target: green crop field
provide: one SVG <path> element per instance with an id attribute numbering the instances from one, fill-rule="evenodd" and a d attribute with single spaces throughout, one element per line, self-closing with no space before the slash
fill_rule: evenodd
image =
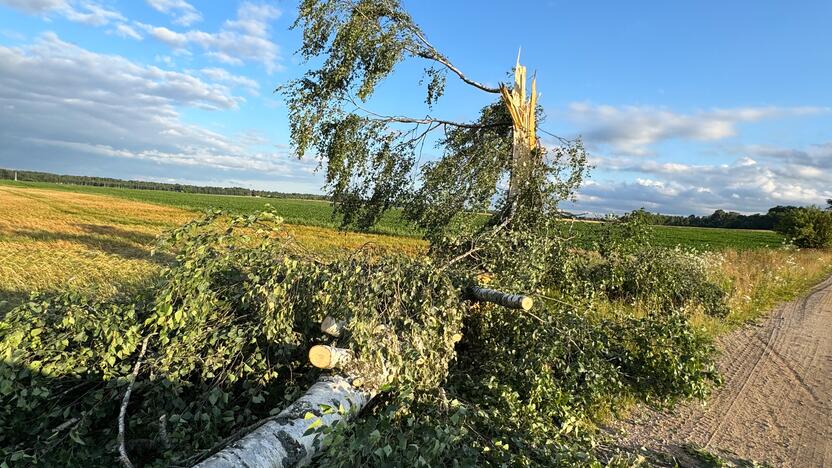
<path id="1" fill-rule="evenodd" d="M 268 198 L 241 196 L 199 194 L 164 191 L 127 189 L 45 183 L 0 181 L 0 185 L 37 188 L 114 196 L 124 199 L 191 210 L 221 209 L 239 213 L 248 213 L 260 210 L 268 203 L 276 208 L 288 223 L 294 224 L 336 228 L 340 221 L 333 217 L 331 205 L 327 201 L 298 199 Z M 679 245 L 705 251 L 730 248 L 739 250 L 780 247 L 783 243 L 783 237 L 771 231 L 663 226 L 654 226 L 652 241 L 654 245 L 673 247 Z M 393 210 L 385 215 L 382 221 L 370 231 L 375 233 L 414 237 L 419 237 L 418 230 L 403 220 L 397 211 Z M 600 223 L 576 221 L 572 226 L 576 231 L 590 234 Z"/>
<path id="2" fill-rule="evenodd" d="M 784 241 L 783 236 L 772 231 L 712 228 L 665 226 L 652 226 L 651 244 L 663 247 L 674 247 L 679 246 L 704 251 L 731 249 L 740 250 L 774 248 L 782 246 Z M 577 235 L 585 238 L 585 244 L 591 244 L 594 232 L 602 226 L 600 222 L 566 221 L 572 223 L 571 230 Z"/>
<path id="3" fill-rule="evenodd" d="M 784 239 L 781 235 L 772 231 L 689 227 L 663 226 L 654 226 L 653 243 L 656 245 L 672 247 L 677 245 L 681 245 L 696 248 L 700 250 L 720 250 L 728 248 L 739 249 L 775 248 L 783 245 Z"/>

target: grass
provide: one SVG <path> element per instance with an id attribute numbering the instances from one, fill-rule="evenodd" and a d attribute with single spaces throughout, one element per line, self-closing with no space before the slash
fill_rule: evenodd
<path id="1" fill-rule="evenodd" d="M 729 301 L 730 313 L 726 318 L 718 319 L 701 314 L 694 315 L 694 319 L 710 336 L 717 336 L 732 330 L 748 322 L 760 318 L 776 304 L 796 298 L 832 274 L 832 250 L 764 249 L 742 251 L 730 250 L 709 253 L 706 257 L 709 263 L 712 275 L 730 291 Z"/>
<path id="2" fill-rule="evenodd" d="M 0 314 L 26 298 L 30 292 L 51 292 L 74 291 L 89 293 L 102 297 L 109 297 L 119 292 L 130 293 L 142 287 L 170 258 L 163 255 L 151 257 L 150 251 L 158 234 L 194 218 L 197 213 L 179 208 L 95 194 L 16 186 L 4 183 L 0 188 L 0 301 Z M 398 251 L 416 255 L 424 251 L 425 243 L 419 239 L 374 234 L 346 233 L 327 228 L 314 226 L 288 226 L 287 230 L 299 243 L 315 253 L 330 256 L 348 249 L 365 248 L 380 252 Z"/>
<path id="3" fill-rule="evenodd" d="M 393 213 L 379 231 L 407 232 L 405 237 L 370 233 L 340 232 L 331 228 L 337 224 L 332 218 L 329 204 L 321 201 L 190 194 L 170 192 L 0 181 L 0 279 L 0 302 L 7 301 L 0 311 L 21 300 L 31 291 L 52 292 L 69 290 L 94 293 L 106 297 L 119 291 L 130 292 L 144 284 L 167 259 L 160 257 L 150 258 L 150 249 L 157 234 L 195 217 L 202 209 L 221 208 L 236 212 L 252 212 L 271 202 L 292 226 L 287 228 L 300 243 L 316 253 L 327 255 L 363 247 L 382 252 L 397 251 L 415 255 L 424 252 L 426 245 L 404 224 L 398 224 Z M 771 232 L 658 226 L 654 231 L 653 243 L 666 246 L 683 245 L 706 251 L 714 273 L 731 291 L 731 314 L 725 321 L 702 317 L 698 319 L 713 336 L 756 317 L 779 301 L 795 297 L 832 272 L 832 252 L 802 251 L 766 248 L 782 244 L 780 236 Z M 574 229 L 590 234 L 598 223 L 574 222 Z"/>

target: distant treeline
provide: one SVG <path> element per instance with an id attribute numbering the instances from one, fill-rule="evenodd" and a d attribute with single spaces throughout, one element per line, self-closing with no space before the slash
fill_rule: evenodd
<path id="1" fill-rule="evenodd" d="M 14 180 L 16 173 L 17 181 L 58 183 L 90 186 L 169 191 L 189 193 L 228 195 L 251 196 L 278 198 L 295 198 L 304 199 L 327 200 L 327 196 L 321 195 L 298 193 L 289 193 L 249 189 L 238 187 L 225 187 L 201 186 L 143 181 L 98 177 L 67 175 L 62 175 L 42 172 L 28 171 L 18 171 L 0 168 L 0 179 Z"/>
<path id="2" fill-rule="evenodd" d="M 666 215 L 639 210 L 640 214 L 649 224 L 658 225 L 740 229 L 773 230 L 783 215 L 798 208 L 794 206 L 777 206 L 769 209 L 767 213 L 757 213 L 750 215 L 744 215 L 736 212 L 720 210 L 716 210 L 711 215 L 703 216 L 690 215 L 688 216 Z"/>

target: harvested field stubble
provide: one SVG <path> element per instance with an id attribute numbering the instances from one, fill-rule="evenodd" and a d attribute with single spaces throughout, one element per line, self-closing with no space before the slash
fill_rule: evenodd
<path id="1" fill-rule="evenodd" d="M 90 293 L 103 298 L 135 291 L 158 272 L 159 265 L 171 259 L 164 254 L 150 255 L 156 236 L 197 216 L 197 212 L 99 195 L 6 186 L 0 186 L 0 302 L 0 314 L 25 298 L 32 292 L 58 292 L 73 291 Z M 311 226 L 291 226 L 286 230 L 302 245 L 317 255 L 332 256 L 345 250 L 363 248 L 373 252 L 400 251 L 415 255 L 425 251 L 424 243 L 417 239 L 358 233 L 345 233 L 327 228 Z"/>

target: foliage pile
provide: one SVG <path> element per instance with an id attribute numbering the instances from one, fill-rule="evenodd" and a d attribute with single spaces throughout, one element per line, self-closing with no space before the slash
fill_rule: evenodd
<path id="1" fill-rule="evenodd" d="M 590 462 L 594 437 L 592 420 L 598 413 L 615 409 L 622 396 L 664 404 L 686 397 L 703 397 L 715 376 L 707 340 L 693 332 L 682 313 L 667 308 L 638 319 L 619 306 L 615 314 L 598 312 L 592 296 L 571 295 L 577 303 L 550 300 L 530 314 L 488 305 L 469 306 L 460 301 L 459 292 L 471 279 L 436 267 L 431 260 L 355 256 L 324 263 L 308 256 L 281 233 L 279 217 L 270 212 L 231 219 L 226 227 L 219 211 L 170 232 L 161 245 L 176 254 L 176 264 L 165 271 L 159 285 L 145 296 L 120 303 L 101 303 L 73 295 L 34 299 L 9 313 L 0 324 L 1 455 L 5 460 L 41 464 L 93 464 L 115 459 L 119 406 L 143 340 L 150 342 L 127 412 L 128 450 L 135 462 L 161 465 L 192 462 L 245 428 L 278 411 L 306 389 L 319 374 L 306 363 L 306 349 L 318 342 L 350 347 L 359 358 L 351 372 L 368 377 L 366 384 L 385 392 L 353 425 L 330 428 L 320 465 L 353 466 L 524 464 L 541 465 Z M 568 271 L 566 241 L 556 236 L 531 238 L 509 237 L 545 256 L 550 267 L 532 262 L 532 268 L 513 282 L 518 286 L 545 285 L 551 275 Z M 319 325 L 326 314 L 347 322 L 347 334 L 336 340 L 321 335 Z M 495 264 L 481 271 L 523 270 L 507 264 Z M 508 285 L 509 281 L 494 277 L 496 284 Z"/>
<path id="2" fill-rule="evenodd" d="M 594 318 L 591 310 L 578 310 L 549 304 L 533 316 L 490 306 L 475 311 L 465 325 L 465 338 L 458 347 L 459 357 L 446 381 L 437 389 L 389 396 L 361 415 L 356 422 L 327 431 L 326 449 L 320 460 L 320 466 L 547 466 L 599 464 L 592 453 L 596 435 L 593 422 L 599 414 L 616 409 L 625 396 L 660 404 L 670 404 L 680 398 L 706 396 L 710 385 L 718 380 L 711 358 L 712 349 L 707 339 L 693 332 L 685 317 L 678 313 L 637 318 L 624 315 L 612 318 Z"/>
<path id="3" fill-rule="evenodd" d="M 651 246 L 649 240 L 653 236 L 642 211 L 636 211 L 618 219 L 609 219 L 598 229 L 592 239 L 593 250 L 597 255 L 586 255 L 575 269 L 575 275 L 580 279 L 577 283 L 600 293 L 610 300 L 642 305 L 649 310 L 676 310 L 691 306 L 700 307 L 709 315 L 722 318 L 728 314 L 728 292 L 718 283 L 711 278 L 706 261 L 698 252 L 680 248 L 670 249 Z M 553 278 L 553 283 L 567 286 L 562 276 Z M 585 245 L 587 240 L 580 240 Z"/>
<path id="4" fill-rule="evenodd" d="M 0 325 L 0 428 L 0 458 L 9 461 L 56 465 L 92 465 L 116 458 L 116 429 L 120 403 L 143 340 L 150 342 L 128 409 L 128 450 L 135 462 L 164 464 L 192 462 L 225 438 L 279 410 L 305 390 L 318 375 L 307 363 L 306 352 L 311 345 L 326 340 L 318 326 L 326 313 L 348 321 L 348 342 L 359 357 L 356 369 L 364 375 L 390 375 L 383 381 L 368 380 L 368 385 L 419 389 L 435 387 L 446 376 L 463 313 L 456 286 L 427 260 L 396 258 L 374 259 L 359 255 L 325 264 L 305 256 L 280 234 L 280 219 L 271 212 L 232 219 L 225 230 L 217 222 L 221 214 L 216 212 L 173 231 L 162 244 L 177 253 L 177 263 L 163 273 L 161 283 L 146 296 L 121 303 L 100 303 L 75 295 L 35 299 L 9 312 Z"/>

